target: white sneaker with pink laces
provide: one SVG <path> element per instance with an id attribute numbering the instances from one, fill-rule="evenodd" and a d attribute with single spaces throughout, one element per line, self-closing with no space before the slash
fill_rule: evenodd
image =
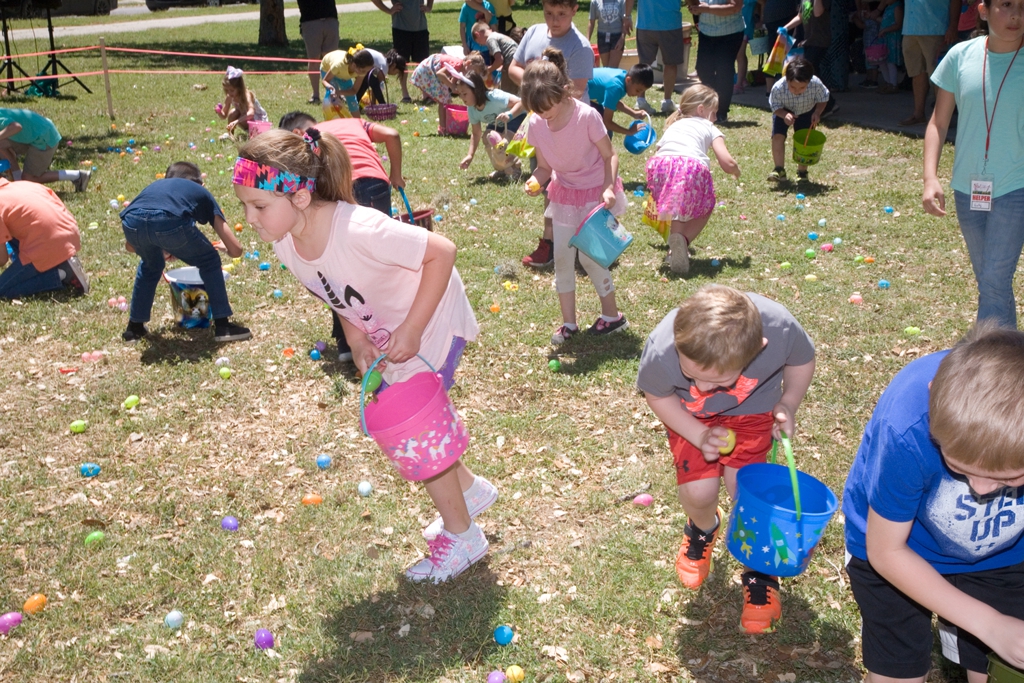
<path id="1" fill-rule="evenodd" d="M 432 540 L 427 542 L 430 555 L 408 569 L 405 574 L 410 581 L 440 583 L 459 575 L 484 556 L 489 549 L 489 545 L 482 531 L 474 522 L 464 535 L 471 537 L 467 540 L 444 529 Z"/>
<path id="2" fill-rule="evenodd" d="M 498 490 L 493 484 L 481 476 L 477 476 L 473 485 L 468 490 L 463 492 L 464 497 L 470 517 L 474 519 L 496 502 L 498 495 Z M 422 532 L 423 537 L 428 540 L 435 538 L 444 527 L 442 518 L 438 515 Z"/>

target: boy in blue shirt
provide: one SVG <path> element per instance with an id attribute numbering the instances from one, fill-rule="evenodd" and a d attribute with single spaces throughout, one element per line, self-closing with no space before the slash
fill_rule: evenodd
<path id="1" fill-rule="evenodd" d="M 219 255 L 215 247 L 196 226 L 197 222 L 212 225 L 231 257 L 240 257 L 243 252 L 241 245 L 230 229 L 218 204 L 210 192 L 203 187 L 201 170 L 194 163 L 179 161 L 169 165 L 164 179 L 159 179 L 142 190 L 120 214 L 128 250 L 141 256 L 131 300 L 129 323 L 122 337 L 126 342 L 134 343 L 148 334 L 145 324 L 149 320 L 157 286 L 163 273 L 166 259 L 173 256 L 198 269 L 206 291 L 215 328 L 214 340 L 218 342 L 241 341 L 251 338 L 250 330 L 229 322 L 232 311 L 229 304 Z"/>
<path id="2" fill-rule="evenodd" d="M 23 180 L 46 184 L 61 181 L 70 181 L 77 192 L 84 192 L 89 182 L 91 170 L 49 170 L 57 147 L 62 138 L 55 125 L 51 120 L 31 110 L 0 108 L 0 158 L 5 158 L 10 162 L 14 180 Z M 19 156 L 25 157 L 23 164 L 19 168 Z"/>
<path id="3" fill-rule="evenodd" d="M 899 372 L 882 395 L 869 422 L 845 486 L 843 507 L 850 583 L 862 615 L 863 660 L 869 683 L 894 680 L 925 681 L 931 664 L 933 612 L 938 616 L 943 655 L 967 669 L 969 683 L 986 682 L 987 656 L 992 650 L 1013 666 L 1024 667 L 1024 404 L 1024 332 L 998 328 L 990 322 L 979 324 L 952 350 L 931 354 L 913 362 Z"/>
<path id="4" fill-rule="evenodd" d="M 621 69 L 603 67 L 594 69 L 592 78 L 587 83 L 592 106 L 603 116 L 605 127 L 610 136 L 614 131 L 627 136 L 635 131 L 636 123 L 632 124 L 630 128 L 625 128 L 614 122 L 613 117 L 615 111 L 621 111 L 636 119 L 642 119 L 645 115 L 643 111 L 631 108 L 621 102 L 624 96 L 643 97 L 648 89 L 654 85 L 654 73 L 650 66 L 638 62 L 627 72 Z"/>

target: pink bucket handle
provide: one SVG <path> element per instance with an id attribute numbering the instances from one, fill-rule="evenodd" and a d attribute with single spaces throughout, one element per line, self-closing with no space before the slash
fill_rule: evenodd
<path id="1" fill-rule="evenodd" d="M 370 435 L 366 424 L 365 411 L 367 387 L 370 375 L 378 364 L 386 358 L 386 354 L 382 354 L 377 357 L 364 374 L 361 382 L 360 405 L 360 417 L 363 433 L 368 436 Z M 434 374 L 438 371 L 423 356 L 417 353 L 417 357 L 421 359 Z"/>
<path id="2" fill-rule="evenodd" d="M 575 231 L 574 236 L 578 236 L 584 224 L 592 218 L 596 213 L 605 208 L 606 204 L 602 202 L 592 210 L 580 224 Z"/>

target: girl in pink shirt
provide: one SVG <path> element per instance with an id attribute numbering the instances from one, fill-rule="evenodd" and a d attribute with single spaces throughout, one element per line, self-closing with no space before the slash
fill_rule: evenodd
<path id="1" fill-rule="evenodd" d="M 247 219 L 264 241 L 273 242 L 277 256 L 308 290 L 332 307 L 339 316 L 356 365 L 362 374 L 383 354 L 388 362 L 379 364 L 386 385 L 404 381 L 432 366 L 441 374 L 448 389 L 466 343 L 475 339 L 479 329 L 455 265 L 456 246 L 442 236 L 394 220 L 379 211 L 354 204 L 351 163 L 343 145 L 332 135 L 321 136 L 314 127 L 301 134 L 283 130 L 267 131 L 241 147 L 233 176 L 234 190 L 244 206 Z M 408 458 L 430 477 L 419 477 L 441 516 L 425 529 L 431 555 L 406 570 L 409 580 L 439 582 L 456 576 L 487 554 L 488 542 L 472 518 L 495 502 L 498 492 L 492 484 L 470 472 L 461 461 L 434 475 L 431 462 L 444 462 L 459 453 L 446 439 L 424 454 L 432 432 L 418 441 L 409 438 L 405 452 L 388 456 L 409 470 Z"/>
<path id="2" fill-rule="evenodd" d="M 528 141 L 536 150 L 537 169 L 526 183 L 525 192 L 536 197 L 546 183 L 549 202 L 544 217 L 552 219 L 555 277 L 563 323 L 552 337 L 552 344 L 560 345 L 579 332 L 576 320 L 574 264 L 577 252 L 568 242 L 587 215 L 602 202 L 616 216 L 625 212 L 626 203 L 618 173 L 618 158 L 613 150 L 601 116 L 591 107 L 578 101 L 572 94 L 573 84 L 567 75 L 565 59 L 558 49 L 546 48 L 543 59 L 533 60 L 525 69 L 521 91 L 523 105 L 532 113 L 529 122 Z M 601 302 L 601 315 L 587 331 L 592 335 L 603 335 L 628 328 L 628 322 L 617 309 L 611 273 L 581 252 L 578 258 L 594 285 Z"/>

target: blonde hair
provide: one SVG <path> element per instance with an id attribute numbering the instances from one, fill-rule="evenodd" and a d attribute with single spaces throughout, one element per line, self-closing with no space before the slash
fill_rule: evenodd
<path id="1" fill-rule="evenodd" d="M 680 119 L 697 116 L 698 109 L 702 104 L 706 111 L 715 111 L 719 105 L 719 96 L 711 87 L 701 84 L 688 87 L 682 92 L 677 109 L 667 120 L 665 125 L 666 129 Z"/>
<path id="2" fill-rule="evenodd" d="M 1024 373 L 1024 332 L 1002 328 L 992 321 L 981 321 L 943 358 L 931 383 L 929 401 L 929 425 L 931 434 L 945 455 L 959 463 L 992 472 L 1003 472 L 1024 467 Z"/>
<path id="3" fill-rule="evenodd" d="M 308 128 L 305 134 L 317 141 L 320 153 L 316 155 L 308 142 L 301 136 L 291 131 L 272 129 L 246 142 L 238 151 L 239 157 L 281 169 L 298 175 L 317 179 L 313 197 L 323 201 L 355 203 L 352 187 L 352 165 L 344 145 L 332 135 L 322 135 L 314 128 Z"/>
<path id="4" fill-rule="evenodd" d="M 520 93 L 523 105 L 528 110 L 534 112 L 546 112 L 566 99 L 572 97 L 573 84 L 568 75 L 566 63 L 563 53 L 555 48 L 548 47 L 544 50 L 542 58 L 531 62 L 525 67 Z"/>
<path id="5" fill-rule="evenodd" d="M 681 304 L 677 311 L 674 323 L 674 339 L 677 352 L 703 368 L 726 372 L 742 370 L 759 354 L 763 347 L 763 335 L 761 314 L 748 296 L 733 288 L 721 285 L 710 284 L 704 286 Z"/>
<path id="6" fill-rule="evenodd" d="M 463 59 L 462 70 L 464 74 L 468 75 L 474 73 L 478 73 L 482 78 L 486 79 L 487 73 L 487 69 L 485 61 L 480 52 L 476 51 L 472 51 Z"/>

